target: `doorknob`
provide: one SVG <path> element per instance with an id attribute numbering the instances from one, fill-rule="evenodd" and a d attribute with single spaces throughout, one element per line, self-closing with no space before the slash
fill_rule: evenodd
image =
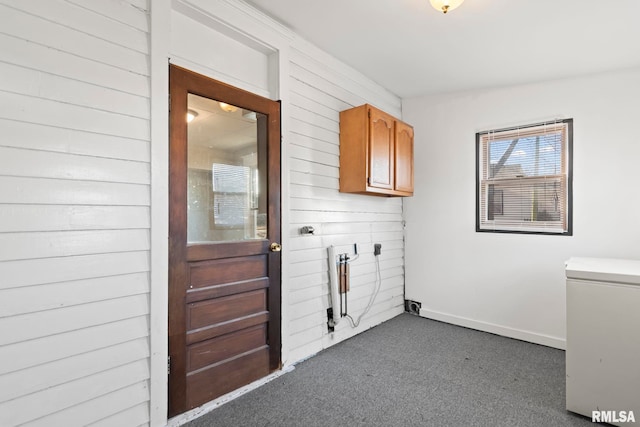
<path id="1" fill-rule="evenodd" d="M 282 248 L 280 244 L 275 242 L 270 244 L 270 249 L 273 252 L 280 252 Z"/>

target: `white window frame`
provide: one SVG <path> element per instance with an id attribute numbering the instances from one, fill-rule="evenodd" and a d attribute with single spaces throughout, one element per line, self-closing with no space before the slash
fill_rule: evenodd
<path id="1" fill-rule="evenodd" d="M 485 131 L 476 133 L 476 232 L 485 232 L 561 235 L 568 236 L 573 235 L 572 218 L 572 187 L 573 173 L 572 168 L 573 146 L 573 119 L 565 119 L 547 122 L 502 129 Z M 491 177 L 489 172 L 491 168 L 491 161 L 489 151 L 489 145 L 493 142 L 553 134 L 561 133 L 561 141 L 560 172 L 548 175 L 505 177 Z M 533 194 L 535 186 L 546 185 L 552 185 L 560 190 L 560 220 L 540 220 L 525 218 L 515 221 L 513 219 L 505 220 L 491 216 L 489 206 L 492 202 L 491 210 L 496 209 L 496 199 L 488 200 L 491 189 L 497 192 L 496 187 L 512 188 L 517 185 Z"/>

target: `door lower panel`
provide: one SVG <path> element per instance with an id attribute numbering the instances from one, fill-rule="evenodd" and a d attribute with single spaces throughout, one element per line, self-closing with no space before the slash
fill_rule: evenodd
<path id="1" fill-rule="evenodd" d="M 262 347 L 210 366 L 187 374 L 187 387 L 189 391 L 187 399 L 188 408 L 194 408 L 265 376 L 269 374 L 269 346 Z"/>

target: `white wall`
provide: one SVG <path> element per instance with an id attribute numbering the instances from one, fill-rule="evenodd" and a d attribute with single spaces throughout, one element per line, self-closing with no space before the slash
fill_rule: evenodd
<path id="1" fill-rule="evenodd" d="M 3 56 L 0 65 L 0 237 L 0 425 L 58 426 L 77 425 L 143 425 L 149 420 L 149 259 L 150 157 L 148 35 L 148 17 L 146 0 L 110 1 L 62 0 L 1 0 L 0 5 L 0 50 Z"/>
<path id="2" fill-rule="evenodd" d="M 409 99 L 403 100 L 403 118 L 415 126 L 416 184 L 415 197 L 406 201 L 407 238 L 406 245 L 406 298 L 422 302 L 421 315 L 436 319 L 561 348 L 565 345 L 565 294 L 564 261 L 573 256 L 640 258 L 640 199 L 637 186 L 640 181 L 640 147 L 637 134 L 637 124 L 640 113 L 640 69 L 534 84 Z M 573 218 L 573 237 L 482 233 L 475 233 L 475 133 L 479 131 L 533 123 L 555 118 L 574 118 L 574 189 Z"/>
<path id="3" fill-rule="evenodd" d="M 399 117 L 401 103 L 398 97 L 296 36 L 292 32 L 242 3 L 217 0 L 215 4 L 198 0 L 182 0 L 173 4 L 170 49 L 171 62 L 264 96 L 282 100 L 283 142 L 282 151 L 283 197 L 283 365 L 289 365 L 398 314 L 403 311 L 404 259 L 401 199 L 344 194 L 338 192 L 339 164 L 339 111 L 369 102 Z M 327 247 L 333 244 L 341 251 L 351 251 L 355 242 L 364 253 L 352 268 L 351 314 L 359 315 L 375 285 L 374 242 L 382 242 L 381 270 L 383 285 L 373 307 L 356 330 L 343 321 L 332 335 L 328 333 L 326 310 L 329 306 Z M 316 228 L 316 236 L 301 236 L 298 229 L 310 224 Z M 216 48 L 212 50 L 210 40 L 214 40 Z"/>
<path id="4" fill-rule="evenodd" d="M 282 100 L 283 156 L 283 361 L 286 366 L 396 315 L 403 310 L 404 256 L 401 200 L 338 193 L 339 110 L 369 102 L 399 116 L 401 103 L 396 96 L 304 41 L 274 21 L 237 0 L 154 0 L 150 16 L 148 0 L 0 0 L 0 129 L 4 135 L 0 142 L 0 425 L 59 426 L 75 425 L 154 426 L 166 424 L 167 182 L 167 60 L 262 95 Z M 356 331 L 343 321 L 332 336 L 326 330 L 326 309 L 329 305 L 326 246 L 333 244 L 345 251 L 358 242 L 363 255 L 352 268 L 351 314 L 359 315 L 376 283 L 373 242 L 382 242 L 382 289 L 370 313 Z M 303 225 L 315 225 L 317 236 L 300 236 L 297 231 Z"/>
<path id="5" fill-rule="evenodd" d="M 288 351 L 285 364 L 293 363 L 397 315 L 404 311 L 404 249 L 402 215 L 402 199 L 339 193 L 339 111 L 369 102 L 399 117 L 400 113 L 400 100 L 381 87 L 297 37 L 291 48 L 288 84 L 290 103 L 283 106 L 283 112 L 290 117 L 290 129 L 285 138 L 290 165 L 288 173 L 289 188 L 284 191 L 289 196 L 290 210 L 290 224 L 283 224 L 285 232 L 289 234 L 289 251 L 282 262 L 289 264 L 289 274 L 283 284 L 289 300 L 289 314 L 286 319 L 290 333 L 284 338 Z M 374 288 L 376 280 L 373 243 L 382 243 L 380 261 L 382 286 L 374 304 L 357 329 L 353 329 L 344 318 L 337 326 L 334 334 L 328 334 L 326 309 L 330 306 L 328 279 L 327 246 L 334 245 L 339 253 L 353 252 L 353 243 L 358 244 L 361 255 L 351 266 L 351 290 L 349 294 L 349 312 L 355 319 L 365 307 Z M 306 225 L 312 225 L 316 231 L 314 236 L 300 236 L 299 229 Z"/>

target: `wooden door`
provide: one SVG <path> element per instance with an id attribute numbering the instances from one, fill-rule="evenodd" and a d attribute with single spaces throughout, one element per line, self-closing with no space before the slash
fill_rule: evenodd
<path id="1" fill-rule="evenodd" d="M 170 66 L 170 104 L 169 321 L 169 417 L 194 408 L 280 369 L 280 266 L 280 104 L 178 67 Z"/>
<path id="2" fill-rule="evenodd" d="M 400 121 L 396 121 L 395 156 L 395 189 L 402 192 L 413 193 L 414 185 L 413 178 L 414 174 L 413 167 L 414 162 L 413 155 L 413 140 L 414 136 L 413 129 L 410 125 Z"/>
<path id="3" fill-rule="evenodd" d="M 394 189 L 394 141 L 395 137 L 394 130 L 394 118 L 383 112 L 372 108 L 370 109 L 369 124 L 369 186 L 379 188 L 390 189 Z"/>

